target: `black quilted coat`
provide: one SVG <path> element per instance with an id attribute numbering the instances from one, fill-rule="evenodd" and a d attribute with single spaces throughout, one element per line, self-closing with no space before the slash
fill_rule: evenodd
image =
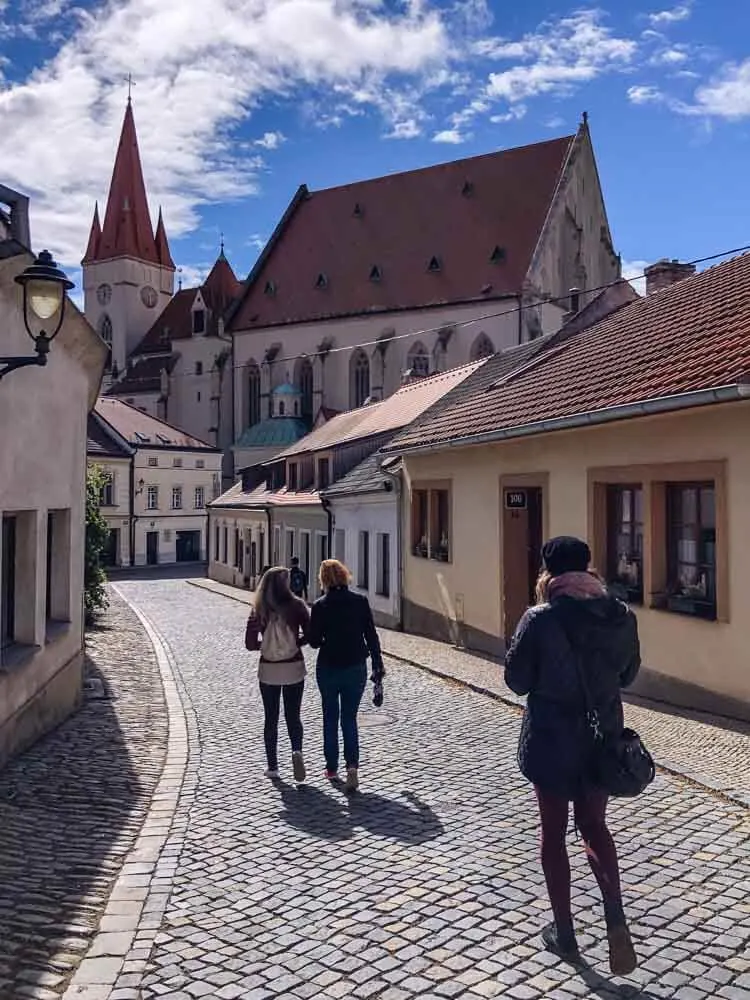
<path id="1" fill-rule="evenodd" d="M 604 733 L 618 735 L 624 725 L 620 690 L 634 681 L 640 666 L 640 649 L 635 615 L 621 602 L 610 596 L 583 600 L 565 596 L 546 604 L 530 608 L 521 619 L 506 656 L 505 679 L 508 686 L 519 695 L 528 695 L 519 742 L 518 760 L 521 771 L 528 780 L 546 791 L 573 799 L 586 786 L 591 740 L 586 720 L 584 695 L 578 678 L 575 655 L 571 643 L 578 649 L 592 698 L 599 712 Z"/>

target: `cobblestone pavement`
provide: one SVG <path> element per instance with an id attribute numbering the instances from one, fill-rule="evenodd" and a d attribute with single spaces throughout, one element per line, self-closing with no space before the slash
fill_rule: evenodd
<path id="1" fill-rule="evenodd" d="M 261 711 L 254 658 L 243 649 L 244 607 L 181 581 L 130 581 L 120 582 L 119 589 L 145 613 L 169 649 L 188 718 L 190 762 L 166 849 L 173 876 L 150 884 L 147 913 L 110 1000 L 320 998 L 392 1000 L 505 997 L 520 1000 L 618 997 L 747 1000 L 750 989 L 750 815 L 744 807 L 663 773 L 639 800 L 614 803 L 610 818 L 620 849 L 627 903 L 642 964 L 628 983 L 608 977 L 600 908 L 581 850 L 574 852 L 575 903 L 580 939 L 590 965 L 578 972 L 539 950 L 538 931 L 548 916 L 538 861 L 537 822 L 532 795 L 515 768 L 518 713 L 472 691 L 388 658 L 386 701 L 380 712 L 367 703 L 363 718 L 363 792 L 349 800 L 319 778 L 321 737 L 316 692 L 309 683 L 303 711 L 311 783 L 295 789 L 288 772 L 277 788 L 262 777 Z M 160 898 L 158 921 L 150 898 Z"/>
<path id="2" fill-rule="evenodd" d="M 704 713 L 680 712 L 630 697 L 625 707 L 626 721 L 641 734 L 661 767 L 685 776 L 750 807 L 750 725 L 713 717 Z M 382 646 L 393 657 L 419 666 L 439 676 L 453 679 L 518 708 L 524 704 L 525 699 L 518 697 L 504 684 L 502 667 L 497 662 L 438 641 L 390 630 L 380 630 Z M 192 579 L 191 583 L 244 603 L 251 597 L 247 591 L 203 579 Z"/>
<path id="3" fill-rule="evenodd" d="M 81 709 L 69 720 L 0 772 L 0 997 L 4 1000 L 49 999 L 60 996 L 94 935 L 115 878 L 140 827 L 163 763 L 167 720 L 153 650 L 133 612 L 116 597 L 98 628 L 87 635 L 87 697 Z"/>

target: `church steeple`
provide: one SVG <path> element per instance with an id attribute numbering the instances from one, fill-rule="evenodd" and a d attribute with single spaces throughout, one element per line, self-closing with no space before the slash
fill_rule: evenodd
<path id="1" fill-rule="evenodd" d="M 161 208 L 160 206 L 155 238 L 155 242 L 159 261 L 162 266 L 170 268 L 174 271 L 175 265 L 169 247 Z"/>
<path id="2" fill-rule="evenodd" d="M 95 256 L 87 260 L 87 263 L 125 257 L 150 263 L 168 265 L 161 261 L 150 218 L 131 101 L 128 99 L 113 171 L 104 221 Z M 166 248 L 166 234 L 162 236 Z M 167 259 L 171 262 L 167 247 Z"/>
<path id="3" fill-rule="evenodd" d="M 98 209 L 98 200 L 95 204 L 94 215 L 86 251 L 81 263 L 84 265 L 97 260 L 102 233 Z"/>

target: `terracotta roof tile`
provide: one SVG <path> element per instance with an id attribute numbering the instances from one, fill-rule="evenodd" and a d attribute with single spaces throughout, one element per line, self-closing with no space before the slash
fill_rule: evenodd
<path id="1" fill-rule="evenodd" d="M 87 421 L 87 455 L 96 458 L 128 458 L 133 453 L 124 447 L 113 433 L 108 433 L 108 428 L 106 424 L 101 423 L 95 414 L 89 414 Z"/>
<path id="2" fill-rule="evenodd" d="M 750 381 L 750 254 L 725 262 L 635 302 L 562 342 L 552 337 L 538 343 L 544 347 L 537 363 L 504 380 L 509 373 L 504 361 L 512 352 L 497 356 L 420 421 L 410 426 L 383 450 L 392 451 L 442 444 L 562 418 Z"/>
<path id="3" fill-rule="evenodd" d="M 99 397 L 94 411 L 132 445 L 138 447 L 177 447 L 192 450 L 201 450 L 218 451 L 210 445 L 188 434 L 117 399 L 109 397 Z"/>
<path id="4" fill-rule="evenodd" d="M 290 491 L 285 488 L 274 491 L 269 490 L 263 485 L 256 487 L 253 491 L 243 492 L 242 483 L 238 482 L 222 495 L 208 505 L 213 508 L 248 509 L 262 509 L 266 507 L 313 506 L 320 505 L 320 496 L 316 490 L 302 491 Z"/>
<path id="5" fill-rule="evenodd" d="M 378 436 L 400 429 L 414 420 L 484 364 L 486 360 L 480 360 L 408 384 L 381 402 L 371 404 L 333 417 L 278 455 L 274 461 L 298 454 L 325 450 L 359 439 Z"/>
<path id="6" fill-rule="evenodd" d="M 245 297 L 232 319 L 232 329 L 252 328 L 338 316 L 501 297 L 519 293 L 574 137 L 567 137 L 312 193 L 302 187 L 248 281 Z M 380 280 L 371 279 L 376 267 Z M 434 257 L 438 269 L 429 269 Z"/>

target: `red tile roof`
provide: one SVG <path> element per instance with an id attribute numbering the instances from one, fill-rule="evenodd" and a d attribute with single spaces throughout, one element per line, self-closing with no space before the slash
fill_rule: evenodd
<path id="1" fill-rule="evenodd" d="M 160 207 L 155 237 L 155 243 L 159 260 L 162 265 L 174 270 L 175 266 L 169 247 L 161 208 Z"/>
<path id="2" fill-rule="evenodd" d="M 520 291 L 574 138 L 568 137 L 316 192 L 301 188 L 247 282 L 245 295 L 231 322 L 235 330 L 370 312 L 413 308 L 507 296 Z M 380 273 L 377 281 L 371 277 L 375 267 Z M 429 270 L 433 257 L 438 269 Z"/>
<path id="3" fill-rule="evenodd" d="M 213 508 L 248 509 L 262 509 L 266 507 L 320 506 L 320 498 L 317 490 L 299 491 L 289 491 L 286 487 L 275 491 L 268 490 L 263 484 L 248 492 L 243 492 L 242 483 L 240 481 L 221 496 L 208 505 Z"/>
<path id="4" fill-rule="evenodd" d="M 161 374 L 163 369 L 172 372 L 177 359 L 172 355 L 161 354 L 141 358 L 134 365 L 128 369 L 121 379 L 108 390 L 107 396 L 130 394 L 134 395 L 161 391 Z"/>
<path id="5" fill-rule="evenodd" d="M 158 447 L 181 448 L 188 450 L 206 450 L 214 452 L 219 450 L 192 436 L 115 398 L 107 397 L 99 397 L 95 407 L 95 412 L 131 444 L 137 447 L 160 448 Z"/>
<path id="6" fill-rule="evenodd" d="M 750 383 L 750 255 L 746 254 L 725 262 L 624 307 L 598 323 L 564 340 L 553 336 L 541 341 L 542 351 L 532 359 L 520 349 L 513 364 L 513 352 L 497 355 L 431 412 L 401 433 L 383 451 L 399 452 L 491 437 L 510 431 L 550 429 L 540 422 L 618 412 L 615 408 L 707 390 Z"/>
<path id="7" fill-rule="evenodd" d="M 359 439 L 379 436 L 406 426 L 468 377 L 485 363 L 483 359 L 410 383 L 382 401 L 334 416 L 274 458 L 274 461 L 295 455 L 325 450 Z"/>

